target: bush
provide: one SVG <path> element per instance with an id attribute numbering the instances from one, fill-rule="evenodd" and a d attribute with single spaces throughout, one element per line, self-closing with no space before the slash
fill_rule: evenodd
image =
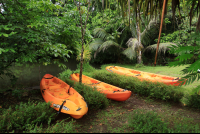
<path id="1" fill-rule="evenodd" d="M 95 70 L 96 69 L 92 67 L 89 63 L 90 62 L 85 62 L 87 63 L 83 63 L 83 71 L 86 72 L 90 72 Z M 77 64 L 77 70 L 81 71 L 80 70 L 80 64 L 81 63 Z M 79 72 L 78 71 L 78 73 L 79 73 Z"/>
<path id="2" fill-rule="evenodd" d="M 25 128 L 29 125 L 31 125 L 39 123 L 47 123 L 51 122 L 52 118 L 53 120 L 55 115 L 54 109 L 50 107 L 50 103 L 43 102 L 35 103 L 28 101 L 28 103 L 20 103 L 20 105 L 16 105 L 16 106 L 14 109 L 14 111 L 10 106 L 9 109 L 3 110 L 2 114 L 0 117 L 0 130 L 1 132 L 6 131 L 13 129 L 19 129 L 21 130 Z"/>
<path id="3" fill-rule="evenodd" d="M 68 78 L 67 79 L 66 77 L 65 82 L 74 88 L 78 93 L 82 95 L 85 100 L 88 104 L 89 105 L 88 108 L 91 109 L 101 109 L 105 108 L 109 105 L 109 101 L 104 94 L 103 94 L 89 86 L 87 86 L 78 82 L 76 82 L 76 83 Z"/>
<path id="4" fill-rule="evenodd" d="M 133 128 L 134 130 L 134 132 L 139 133 L 169 133 L 171 131 L 168 127 L 168 123 L 163 122 L 159 116 L 155 113 L 151 111 L 145 113 L 144 110 L 138 110 L 138 109 L 134 111 L 133 112 L 129 117 L 128 124 L 129 122 L 129 127 Z"/>
<path id="5" fill-rule="evenodd" d="M 75 127 L 76 126 L 72 124 L 76 121 L 73 121 L 73 118 L 72 121 L 68 122 L 64 122 L 68 119 L 65 119 L 61 121 L 56 123 L 57 124 L 49 125 L 48 128 L 44 129 L 42 127 L 42 123 L 39 127 L 36 123 L 36 125 L 30 125 L 25 129 L 27 130 L 23 132 L 25 133 L 45 133 L 43 132 L 48 133 L 76 133 Z"/>
<path id="6" fill-rule="evenodd" d="M 101 109 L 105 108 L 109 105 L 109 101 L 106 97 L 106 95 L 101 93 L 95 89 L 93 89 L 93 88 L 80 83 L 76 83 L 74 87 L 74 89 L 80 93 L 84 98 L 85 100 L 88 104 L 89 111 L 90 110 L 96 109 Z"/>
<path id="7" fill-rule="evenodd" d="M 162 100 L 178 102 L 180 101 L 184 94 L 183 93 L 181 90 L 182 88 L 180 87 L 168 85 L 166 85 L 162 83 L 154 83 L 147 81 L 141 81 L 137 78 L 131 77 L 126 76 L 108 72 L 102 71 L 98 71 L 93 74 L 92 77 L 99 80 L 116 86 L 133 91 L 135 93 L 137 93 L 141 95 L 146 96 L 152 97 L 158 99 L 162 99 Z"/>
<path id="8" fill-rule="evenodd" d="M 69 69 L 66 70 L 61 73 L 60 72 L 58 78 L 64 81 L 66 81 L 66 79 L 70 79 L 69 78 L 72 73 L 73 72 Z"/>
<path id="9" fill-rule="evenodd" d="M 192 89 L 192 93 L 190 94 L 186 94 L 184 98 L 185 100 L 185 102 L 187 106 L 195 108 L 200 109 L 200 95 L 198 94 L 200 87 L 200 86 L 195 87 L 197 88 Z"/>

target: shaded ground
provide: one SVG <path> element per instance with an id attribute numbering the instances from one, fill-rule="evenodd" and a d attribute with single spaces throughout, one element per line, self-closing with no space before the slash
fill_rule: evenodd
<path id="1" fill-rule="evenodd" d="M 77 132 L 86 132 L 91 133 L 98 132 L 102 133 L 115 132 L 134 132 L 128 126 L 128 119 L 134 110 L 139 109 L 143 109 L 146 111 L 153 111 L 158 113 L 162 118 L 162 120 L 170 123 L 170 127 L 173 127 L 173 123 L 177 122 L 182 124 L 186 123 L 193 124 L 200 124 L 200 110 L 193 109 L 186 107 L 181 104 L 174 103 L 170 102 L 166 102 L 159 100 L 153 100 L 146 97 L 141 97 L 133 93 L 130 98 L 123 102 L 118 102 L 110 100 L 110 106 L 105 109 L 101 110 L 89 110 L 87 114 L 83 116 L 83 118 L 77 120 L 66 114 L 61 113 L 57 116 L 55 121 L 52 123 L 56 123 L 56 121 L 62 120 L 68 118 L 69 122 L 71 119 L 76 120 Z M 24 93 L 21 93 L 21 99 L 17 98 L 17 94 L 13 96 L 10 91 L 0 93 L 0 103 L 2 108 L 7 108 L 12 105 L 13 107 L 21 102 L 27 102 L 29 99 L 35 101 L 44 101 L 41 94 L 39 89 L 34 89 L 32 90 L 24 90 Z"/>

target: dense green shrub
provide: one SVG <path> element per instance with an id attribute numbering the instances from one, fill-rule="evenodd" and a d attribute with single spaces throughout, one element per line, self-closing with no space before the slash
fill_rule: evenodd
<path id="1" fill-rule="evenodd" d="M 198 93 L 200 89 L 200 86 L 195 87 L 197 88 L 192 89 L 192 93 L 190 94 L 186 94 L 184 99 L 186 104 L 186 106 L 192 107 L 195 108 L 200 109 L 200 95 Z"/>
<path id="2" fill-rule="evenodd" d="M 89 106 L 87 107 L 90 109 L 100 109 L 105 108 L 109 105 L 109 101 L 104 94 L 103 94 L 96 90 L 91 87 L 85 85 L 77 82 L 78 83 L 76 83 L 68 78 L 65 77 L 64 81 L 71 86 L 84 97 L 85 101 L 87 102 Z"/>
<path id="3" fill-rule="evenodd" d="M 89 106 L 88 105 L 89 110 L 96 109 L 101 109 L 106 108 L 109 104 L 109 100 L 105 97 L 107 96 L 101 93 L 95 89 L 93 89 L 93 88 L 80 83 L 76 83 L 74 87 L 74 89 L 80 93 L 84 98 L 85 99 Z"/>
<path id="4" fill-rule="evenodd" d="M 183 88 L 179 87 L 178 87 L 166 85 L 162 83 L 154 83 L 147 81 L 141 81 L 137 78 L 131 77 L 126 76 L 108 72 L 102 71 L 98 71 L 93 74 L 92 77 L 99 80 L 122 88 L 127 89 L 144 96 L 147 96 L 168 101 L 173 101 L 178 102 L 183 96 L 184 95 L 182 91 L 180 90 Z"/>
<path id="5" fill-rule="evenodd" d="M 96 69 L 92 67 L 89 63 L 90 62 L 87 62 L 83 64 L 83 71 L 86 72 L 90 72 L 95 70 Z M 77 64 L 77 70 L 80 70 L 80 64 L 81 63 Z M 75 72 L 74 71 L 74 73 L 75 73 Z M 78 71 L 78 73 L 79 73 L 79 72 Z"/>
<path id="6" fill-rule="evenodd" d="M 50 107 L 50 103 L 42 102 L 36 103 L 28 101 L 28 103 L 21 103 L 18 105 L 13 109 L 10 107 L 9 109 L 3 110 L 2 114 L 0 117 L 0 130 L 1 132 L 6 131 L 13 129 L 19 129 L 21 130 L 25 128 L 29 125 L 31 125 L 39 123 L 50 123 L 52 119 L 54 119 L 55 114 L 56 114 L 53 109 L 53 108 Z"/>
<path id="7" fill-rule="evenodd" d="M 39 127 L 36 123 L 36 125 L 30 125 L 30 123 L 26 129 L 27 130 L 23 132 L 26 133 L 76 133 L 75 126 L 73 123 L 76 121 L 73 120 L 68 122 L 64 122 L 68 119 L 65 119 L 61 121 L 56 123 L 56 124 L 49 125 L 48 128 L 44 129 L 42 126 L 42 123 Z"/>
<path id="8" fill-rule="evenodd" d="M 162 118 L 158 116 L 157 113 L 151 111 L 147 112 L 146 112 L 143 110 L 138 109 L 134 111 L 133 112 L 129 117 L 128 124 L 129 122 L 129 127 L 134 129 L 133 131 L 137 133 L 169 133 L 171 131 L 168 127 L 168 124 L 162 121 L 161 119 Z"/>
<path id="9" fill-rule="evenodd" d="M 72 73 L 73 72 L 69 69 L 66 70 L 60 73 L 59 74 L 58 78 L 64 81 L 66 81 L 66 79 L 68 79 Z"/>

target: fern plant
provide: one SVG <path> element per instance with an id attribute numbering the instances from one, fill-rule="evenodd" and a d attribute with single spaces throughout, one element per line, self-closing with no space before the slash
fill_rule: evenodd
<path id="1" fill-rule="evenodd" d="M 172 62 L 171 61 L 170 66 L 177 66 L 186 64 L 192 60 L 194 61 L 194 62 L 184 69 L 183 68 L 182 72 L 187 75 L 183 77 L 183 78 L 187 79 L 186 84 L 186 85 L 194 82 L 197 78 L 198 81 L 200 78 L 199 72 L 196 70 L 200 69 L 200 51 L 199 49 L 200 45 L 200 41 L 199 36 L 200 38 L 200 34 L 199 32 L 195 32 L 191 34 L 190 40 L 191 44 L 186 45 L 182 46 L 183 45 L 179 44 L 176 46 L 171 47 L 170 53 L 176 53 L 178 56 L 174 59 L 176 60 Z"/>

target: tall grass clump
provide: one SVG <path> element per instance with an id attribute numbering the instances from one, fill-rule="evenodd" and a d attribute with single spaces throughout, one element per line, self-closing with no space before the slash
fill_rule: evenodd
<path id="1" fill-rule="evenodd" d="M 168 123 L 163 122 L 161 118 L 161 117 L 158 116 L 157 113 L 156 113 L 152 111 L 146 112 L 143 110 L 138 109 L 134 111 L 133 112 L 133 113 L 129 115 L 129 121 L 128 119 L 129 127 L 134 129 L 132 130 L 136 133 L 168 133 L 172 131 L 168 128 Z"/>
<path id="2" fill-rule="evenodd" d="M 162 100 L 178 102 L 180 101 L 184 94 L 181 87 L 177 87 L 163 84 L 164 83 L 153 83 L 149 81 L 141 81 L 137 78 L 131 77 L 126 76 L 108 72 L 103 71 L 100 71 L 93 73 L 92 77 L 101 81 L 126 89 L 130 90 L 143 96 L 147 96 L 158 99 L 162 99 Z"/>
<path id="3" fill-rule="evenodd" d="M 36 103 L 28 101 L 28 103 L 20 103 L 18 106 L 17 104 L 13 110 L 10 106 L 9 109 L 4 109 L 1 116 L 0 117 L 0 130 L 1 132 L 8 131 L 13 129 L 22 130 L 28 126 L 29 125 L 37 124 L 42 123 L 48 123 L 55 118 L 56 113 L 54 112 L 53 108 L 50 107 L 50 103 L 42 102 Z"/>

